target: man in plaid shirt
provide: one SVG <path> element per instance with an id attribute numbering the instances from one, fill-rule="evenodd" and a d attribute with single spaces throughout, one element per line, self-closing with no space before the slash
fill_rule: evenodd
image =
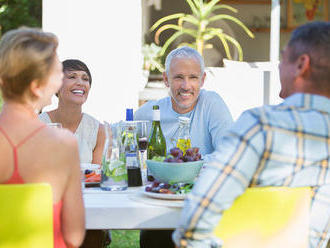
<path id="1" fill-rule="evenodd" d="M 222 146 L 216 153 L 214 161 L 210 163 L 198 179 L 191 194 L 185 202 L 179 227 L 173 235 L 173 239 L 178 247 L 210 247 L 212 243 L 212 236 L 213 230 L 220 220 L 224 209 L 228 209 L 236 198 L 243 193 L 247 187 L 270 186 L 287 186 L 292 187 L 311 186 L 313 195 L 310 212 L 310 234 L 309 239 L 311 248 L 322 248 L 326 247 L 330 234 L 330 142 L 330 22 L 314 22 L 302 26 L 296 29 L 282 55 L 280 66 L 281 90 L 280 96 L 286 100 L 281 104 L 276 106 L 265 106 L 249 110 L 243 113 L 236 123 L 222 139 Z"/>

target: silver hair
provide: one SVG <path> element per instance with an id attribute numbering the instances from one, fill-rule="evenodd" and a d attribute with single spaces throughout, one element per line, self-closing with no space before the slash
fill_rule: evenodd
<path id="1" fill-rule="evenodd" d="M 169 76 L 169 71 L 171 63 L 174 58 L 185 58 L 190 59 L 192 58 L 198 61 L 200 65 L 201 75 L 203 75 L 205 66 L 204 61 L 202 57 L 197 50 L 194 49 L 187 46 L 183 46 L 175 49 L 170 52 L 166 58 L 165 63 L 165 71 L 167 76 Z"/>

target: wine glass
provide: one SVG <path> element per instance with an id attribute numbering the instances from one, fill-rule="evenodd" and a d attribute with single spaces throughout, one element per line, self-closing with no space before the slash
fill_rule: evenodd
<path id="1" fill-rule="evenodd" d="M 143 181 L 146 177 L 146 156 L 147 156 L 146 152 L 148 145 L 149 131 L 150 121 L 137 121 L 137 134 L 138 140 L 139 156 L 141 168 L 142 175 Z"/>

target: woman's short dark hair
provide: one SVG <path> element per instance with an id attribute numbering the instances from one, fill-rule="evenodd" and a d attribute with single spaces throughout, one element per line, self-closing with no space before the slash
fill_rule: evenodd
<path id="1" fill-rule="evenodd" d="M 89 78 L 89 82 L 91 86 L 92 83 L 92 77 L 90 72 L 86 64 L 83 62 L 79 60 L 75 59 L 69 59 L 62 62 L 63 68 L 63 72 L 68 71 L 85 71 L 87 74 Z"/>

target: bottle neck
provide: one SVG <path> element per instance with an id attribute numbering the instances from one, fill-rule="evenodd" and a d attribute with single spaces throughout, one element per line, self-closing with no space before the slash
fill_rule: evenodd
<path id="1" fill-rule="evenodd" d="M 185 139 L 190 138 L 190 126 L 191 125 L 187 124 L 180 123 L 179 125 L 178 138 L 183 138 Z"/>

